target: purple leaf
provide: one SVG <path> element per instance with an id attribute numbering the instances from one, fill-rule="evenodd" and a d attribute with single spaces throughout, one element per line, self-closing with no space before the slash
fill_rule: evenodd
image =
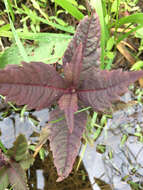
<path id="1" fill-rule="evenodd" d="M 78 47 L 76 49 L 73 55 L 72 59 L 70 63 L 66 63 L 64 66 L 64 70 L 65 82 L 69 83 L 68 84 L 68 85 L 72 85 L 75 89 L 78 86 L 80 77 L 79 78 L 82 67 L 82 43 L 80 43 Z"/>
<path id="2" fill-rule="evenodd" d="M 70 132 L 72 133 L 74 126 L 74 111 L 75 113 L 78 109 L 77 100 L 78 102 L 77 95 L 78 94 L 74 93 L 72 94 L 64 94 L 60 99 L 58 103 L 59 103 L 59 106 L 61 110 L 64 110 L 65 115 L 68 127 Z"/>
<path id="3" fill-rule="evenodd" d="M 7 167 L 7 172 L 10 184 L 13 186 L 14 186 L 14 190 L 29 190 L 27 183 L 26 174 L 25 172 L 19 164 L 15 162 L 10 162 L 10 165 L 8 169 Z"/>
<path id="4" fill-rule="evenodd" d="M 91 67 L 90 71 L 86 72 L 84 75 L 85 80 L 82 83 L 79 90 L 78 91 L 78 96 L 81 101 L 87 106 L 91 106 L 92 107 L 97 111 L 97 110 L 104 111 L 105 108 L 107 108 L 111 107 L 111 103 L 115 102 L 115 101 L 119 100 L 119 96 L 126 92 L 128 88 L 129 85 L 134 82 L 138 79 L 143 76 L 143 71 L 128 72 L 124 72 L 120 69 L 111 71 L 103 70 L 101 71 Z"/>
<path id="5" fill-rule="evenodd" d="M 65 119 L 62 111 L 58 110 L 53 111 L 50 115 L 50 120 L 58 120 L 59 122 L 52 122 L 48 128 L 49 134 L 50 145 L 54 158 L 54 162 L 58 172 L 59 177 L 57 181 L 60 181 L 67 177 L 71 171 L 80 146 L 80 140 L 86 124 L 86 113 L 73 114 L 78 110 L 78 99 L 87 106 L 90 106 L 97 110 L 103 111 L 107 108 L 111 107 L 112 103 L 118 100 L 120 95 L 126 92 L 128 86 L 139 78 L 143 76 L 143 71 L 131 72 L 122 72 L 121 70 L 107 71 L 101 71 L 96 69 L 99 67 L 100 49 L 100 29 L 99 20 L 96 14 L 94 12 L 90 18 L 86 16 L 79 24 L 77 30 L 64 55 L 63 60 L 64 75 L 63 79 L 53 67 L 39 62 L 23 63 L 23 66 L 17 66 L 15 65 L 6 67 L 4 70 L 0 70 L 0 94 L 6 96 L 6 99 L 14 102 L 19 105 L 27 104 L 29 109 L 41 109 L 49 106 L 56 101 L 58 101 L 60 109 L 64 111 L 65 115 Z M 24 171 L 17 165 L 13 163 L 9 169 L 13 175 L 9 174 L 9 179 L 15 183 L 19 189 L 25 190 L 25 181 L 22 176 Z M 12 148 L 9 152 L 10 155 L 17 154 L 13 157 L 18 161 L 24 161 L 20 165 L 26 168 L 29 167 L 32 161 L 27 162 L 28 156 L 26 155 L 25 159 L 22 159 L 22 155 L 25 151 L 26 146 L 24 144 L 23 151 L 20 146 Z M 46 140 L 47 136 L 43 136 L 42 143 Z M 17 174 L 18 178 L 14 178 Z M 21 187 L 23 184 L 23 189 Z"/>
<path id="6" fill-rule="evenodd" d="M 85 128 L 86 122 L 86 114 L 85 112 L 81 112 L 81 113 L 75 115 L 74 124 L 76 127 L 74 128 L 72 133 L 69 132 L 65 119 L 62 120 L 56 123 L 51 123 L 48 128 L 49 132 L 50 147 L 53 153 L 54 161 L 55 166 L 56 166 L 59 177 L 57 180 L 58 182 L 61 181 L 68 176 L 72 169 L 73 165 L 73 164 L 78 153 L 80 146 L 80 140 L 82 136 L 83 132 Z M 50 113 L 50 121 L 56 120 L 63 117 L 63 112 L 58 109 L 56 109 Z"/>
<path id="7" fill-rule="evenodd" d="M 82 43 L 83 49 L 83 58 L 82 56 L 83 62 L 83 66 L 82 70 L 85 70 L 93 66 L 99 67 L 100 63 L 100 26 L 99 19 L 96 13 L 93 13 L 91 17 L 85 16 L 83 20 L 81 20 L 78 26 L 75 34 L 63 56 L 63 60 L 64 66 L 66 63 L 70 63 L 74 54 L 75 50 L 79 45 L 81 43 Z"/>
<path id="8" fill-rule="evenodd" d="M 7 160 L 5 156 L 2 152 L 0 148 L 0 168 L 6 165 L 7 165 Z"/>
<path id="9" fill-rule="evenodd" d="M 54 102 L 63 94 L 64 82 L 63 80 L 53 67 L 49 65 L 43 63 L 37 62 L 28 63 L 22 62 L 23 66 L 19 66 L 13 65 L 7 66 L 4 70 L 0 70 L 0 94 L 1 94 L 7 97 L 6 101 L 13 101 L 18 105 L 22 105 L 27 104 L 29 109 L 34 109 L 32 108 L 40 109 L 44 108 L 50 105 Z"/>

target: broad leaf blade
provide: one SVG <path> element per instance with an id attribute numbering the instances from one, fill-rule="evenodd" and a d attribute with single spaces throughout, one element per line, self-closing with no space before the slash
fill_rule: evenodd
<path id="1" fill-rule="evenodd" d="M 87 78 L 83 82 L 78 93 L 78 96 L 81 101 L 87 106 L 89 106 L 93 107 L 96 111 L 101 110 L 99 111 L 104 111 L 105 108 L 108 108 L 112 106 L 110 105 L 120 99 L 119 95 L 121 95 L 127 91 L 129 85 L 134 82 L 138 79 L 143 76 L 143 71 L 128 72 L 124 72 L 120 69 L 111 71 L 103 70 L 104 71 L 97 70 L 93 67 L 90 71 L 86 72 L 84 76 L 81 77 L 85 78 L 83 77 Z"/>
<path id="2" fill-rule="evenodd" d="M 10 184 L 13 186 L 14 186 L 14 190 L 29 190 L 27 183 L 26 173 L 25 172 L 19 164 L 15 162 L 11 162 L 9 168 L 8 167 L 7 172 Z"/>
<path id="3" fill-rule="evenodd" d="M 22 62 L 23 66 L 10 65 L 5 68 L 4 70 L 0 70 L 0 94 L 6 96 L 6 100 L 9 101 L 13 101 L 18 105 L 22 105 L 27 104 L 29 109 L 34 109 L 32 108 L 41 109 L 51 105 L 53 103 L 63 94 L 64 82 L 62 78 L 60 76 L 56 71 L 53 66 L 47 65 L 43 63 L 39 62 L 35 62 L 29 63 Z"/>
<path id="4" fill-rule="evenodd" d="M 79 46 L 80 43 L 82 43 L 83 49 L 83 70 L 85 70 L 93 66 L 99 67 L 100 63 L 100 28 L 99 19 L 97 15 L 98 14 L 92 13 L 94 14 L 90 17 L 86 16 L 82 21 L 81 20 L 77 28 L 76 32 L 67 49 L 64 54 L 63 59 L 63 64 L 70 63 L 74 54 L 75 49 Z"/>
<path id="5" fill-rule="evenodd" d="M 66 0 L 61 0 L 63 1 L 59 0 L 55 0 L 55 4 L 56 3 L 59 5 L 68 12 L 74 17 L 79 20 L 83 18 L 85 16 L 82 14 L 83 13 L 79 11 L 70 1 Z"/>
<path id="6" fill-rule="evenodd" d="M 14 143 L 13 147 L 11 148 L 7 151 L 7 155 L 11 158 L 12 158 L 16 161 L 20 161 L 26 158 L 28 146 L 27 141 L 24 135 L 20 134 L 16 139 L 16 141 Z"/>
<path id="7" fill-rule="evenodd" d="M 67 123 L 70 133 L 72 133 L 74 126 L 74 111 L 75 113 L 78 109 L 77 100 L 78 102 L 77 95 L 76 93 L 71 93 L 73 94 L 64 94 L 60 99 L 58 103 L 59 103 L 59 105 L 60 109 L 64 111 Z"/>
<path id="8" fill-rule="evenodd" d="M 23 159 L 19 162 L 22 168 L 25 170 L 29 169 L 32 164 L 33 164 L 34 160 L 33 156 L 28 153 L 24 159 Z"/>
<path id="9" fill-rule="evenodd" d="M 58 182 L 61 181 L 68 176 L 72 169 L 73 165 L 74 162 L 79 150 L 80 146 L 80 140 L 82 136 L 82 134 L 85 128 L 86 122 L 86 114 L 85 112 L 81 112 L 81 113 L 75 115 L 74 124 L 76 127 L 74 128 L 72 133 L 69 132 L 65 119 L 62 120 L 56 123 L 53 123 L 48 127 L 49 133 L 50 147 L 53 153 L 54 161 L 55 166 L 56 166 L 59 177 L 57 180 Z M 52 121 L 57 120 L 57 118 L 63 117 L 63 111 L 62 113 L 59 109 L 55 109 L 57 110 L 52 111 L 50 115 L 50 120 Z"/>
<path id="10" fill-rule="evenodd" d="M 5 190 L 9 184 L 7 172 L 7 168 L 5 167 L 1 167 L 0 170 L 0 190 Z"/>

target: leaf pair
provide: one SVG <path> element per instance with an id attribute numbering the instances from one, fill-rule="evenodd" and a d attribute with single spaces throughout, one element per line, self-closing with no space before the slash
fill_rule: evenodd
<path id="1" fill-rule="evenodd" d="M 0 70 L 0 93 L 5 96 L 7 101 L 13 101 L 18 105 L 27 104 L 28 109 L 40 109 L 51 106 L 53 104 L 58 100 L 59 107 L 50 113 L 50 124 L 48 128 L 50 144 L 54 157 L 54 162 L 59 176 L 58 181 L 60 181 L 67 177 L 71 171 L 80 146 L 80 140 L 86 124 L 86 113 L 73 114 L 78 110 L 79 106 L 83 105 L 92 107 L 96 111 L 103 111 L 108 108 L 110 108 L 115 101 L 119 100 L 119 96 L 127 91 L 127 87 L 143 75 L 143 71 L 129 72 L 124 72 L 120 69 L 111 71 L 101 70 L 98 69 L 100 60 L 100 29 L 99 20 L 96 14 L 94 12 L 91 17 L 85 17 L 78 25 L 77 30 L 66 51 L 63 57 L 63 61 L 64 77 L 57 72 L 53 66 L 38 62 L 27 63 L 23 62 L 21 66 L 7 66 L 4 70 Z M 56 123 L 52 120 L 56 120 L 60 117 L 65 117 L 66 120 L 63 119 Z"/>
<path id="2" fill-rule="evenodd" d="M 7 155 L 6 156 L 1 153 L 0 152 L 0 157 L 4 159 L 0 159 L 0 190 L 4 190 L 10 183 L 14 188 L 16 190 L 28 190 L 29 188 L 28 189 L 26 174 L 25 169 L 28 169 L 33 162 L 34 160 L 32 156 L 28 153 L 28 145 L 25 137 L 23 136 L 25 135 L 19 135 L 16 140 L 13 147 L 7 151 Z"/>

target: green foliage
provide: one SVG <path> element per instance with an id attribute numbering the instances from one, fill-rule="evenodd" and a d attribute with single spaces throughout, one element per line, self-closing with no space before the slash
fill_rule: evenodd
<path id="1" fill-rule="evenodd" d="M 13 44 L 13 45 L 5 50 L 0 57 L 0 68 L 4 68 L 8 63 L 15 64 L 20 64 L 20 63 L 23 59 L 21 56 L 19 52 L 19 50 L 17 46 Z"/>
<path id="2" fill-rule="evenodd" d="M 138 61 L 132 66 L 131 70 L 139 70 L 143 68 L 143 61 Z"/>
<path id="3" fill-rule="evenodd" d="M 20 134 L 22 135 L 19 135 L 14 143 L 13 147 L 9 149 L 5 156 L 2 152 L 1 155 L 2 159 L 3 157 L 3 162 L 4 162 L 2 167 L 0 167 L 0 190 L 4 190 L 9 184 L 13 186 L 15 190 L 28 190 L 29 188 L 28 189 L 26 174 L 25 169 L 28 169 L 33 162 L 34 161 L 33 157 L 29 154 L 28 150 L 28 146 L 27 141 L 24 135 Z"/>
<path id="4" fill-rule="evenodd" d="M 7 168 L 3 167 L 1 168 L 0 169 L 0 190 L 2 190 L 6 189 L 6 188 L 9 184 L 8 176 L 7 172 Z"/>
<path id="5" fill-rule="evenodd" d="M 143 100 L 142 96 L 143 98 L 143 90 L 139 88 L 139 89 L 136 90 L 135 94 L 137 95 L 137 99 L 139 103 L 142 103 Z"/>
<path id="6" fill-rule="evenodd" d="M 44 161 L 44 160 L 46 156 L 47 152 L 43 147 L 42 149 L 43 144 L 45 144 L 46 143 L 48 139 L 47 128 L 45 128 L 47 127 L 43 128 L 40 134 L 40 138 L 38 143 L 35 147 L 35 145 L 30 145 L 29 148 L 30 149 L 33 151 L 34 151 L 34 158 L 39 152 L 39 155 L 40 159 Z M 46 134 L 43 134 L 44 133 Z"/>
<path id="7" fill-rule="evenodd" d="M 142 184 L 138 184 L 137 182 L 134 182 L 130 180 L 126 181 L 129 183 L 127 184 L 131 184 L 130 185 L 133 190 L 142 190 L 143 188 Z"/>
<path id="8" fill-rule="evenodd" d="M 137 1 L 130 1 L 126 2 L 121 0 L 109 1 L 104 1 L 98 0 L 95 2 L 94 0 L 90 0 L 91 5 L 95 8 L 97 13 L 98 13 L 100 19 L 101 29 L 101 68 L 104 69 L 110 69 L 112 65 L 115 55 L 115 48 L 118 43 L 126 38 L 134 32 L 138 30 L 143 27 L 143 13 L 135 13 L 128 16 L 125 16 L 119 19 L 119 16 L 120 12 L 123 12 L 128 10 L 126 9 L 123 10 L 120 8 L 121 6 L 130 7 L 129 11 L 133 11 L 133 6 L 131 5 L 136 5 Z M 125 33 L 118 34 L 117 31 L 122 27 L 124 27 L 124 31 Z M 115 31 L 112 36 L 110 33 L 110 29 L 113 28 L 114 26 Z M 112 40 L 112 47 L 109 52 L 108 46 L 111 42 Z M 129 28 L 130 28 L 130 31 L 125 32 L 127 31 L 125 30 Z"/>
<path id="9" fill-rule="evenodd" d="M 28 30 L 27 26 L 26 25 L 26 20 L 30 19 L 31 23 L 30 26 L 32 31 L 36 32 L 39 27 L 39 24 L 42 23 L 46 24 L 50 26 L 54 29 L 59 29 L 59 30 L 67 32 L 72 33 L 74 32 L 74 28 L 71 26 L 64 26 L 59 23 L 58 24 L 52 21 L 52 18 L 51 20 L 49 16 L 47 20 L 47 18 L 43 18 L 39 16 L 38 15 L 36 12 L 37 11 L 32 11 L 31 9 L 27 7 L 23 4 L 22 3 L 22 8 L 18 8 L 17 6 L 17 9 L 18 13 L 22 15 L 24 14 L 24 15 L 26 14 L 27 15 L 25 19 L 25 16 L 22 21 L 23 22 L 25 27 L 26 27 L 26 30 Z M 39 30 L 38 31 L 39 33 Z"/>
<path id="10" fill-rule="evenodd" d="M 55 39 L 54 37 L 50 38 L 49 36 L 49 39 L 51 40 L 44 42 L 43 41 L 44 38 L 36 44 L 32 46 L 30 45 L 26 45 L 25 49 L 28 56 L 28 61 L 37 61 L 41 62 L 42 61 L 48 64 L 58 62 L 62 62 L 60 61 L 69 42 L 69 39 L 67 38 L 61 38 L 59 34 L 59 38 L 55 36 Z M 23 59 L 20 53 L 19 52 L 19 48 L 15 45 L 13 44 L 12 46 L 5 50 L 1 56 L 0 57 L 0 68 L 4 68 L 7 64 L 20 64 Z M 62 49 L 61 47 L 62 45 Z"/>
<path id="11" fill-rule="evenodd" d="M 105 15 L 106 13 L 104 8 L 103 10 L 103 6 L 106 4 L 102 3 L 102 1 L 101 0 L 97 0 L 96 2 L 93 0 L 91 0 L 91 2 L 92 8 L 93 6 L 96 11 L 98 15 L 100 20 L 101 30 L 101 67 L 100 65 L 101 69 L 104 69 L 105 67 L 104 61 L 106 52 L 105 51 L 106 43 L 109 37 L 109 31 L 105 22 Z"/>
<path id="12" fill-rule="evenodd" d="M 127 140 L 128 137 L 125 133 L 122 137 L 120 144 L 121 147 L 124 145 Z"/>
<path id="13" fill-rule="evenodd" d="M 62 40 L 60 41 L 64 40 L 67 41 L 65 40 L 69 40 L 73 37 L 67 34 L 63 34 L 51 33 L 41 33 L 43 32 L 39 33 L 25 32 L 17 32 L 18 35 L 21 39 L 26 40 L 33 40 L 37 42 L 37 41 L 46 42 L 48 43 L 50 41 L 56 41 L 60 40 L 58 41 Z M 0 30 L 0 36 L 3 37 L 7 37 L 11 39 L 13 37 L 12 32 L 8 31 L 9 29 L 9 25 L 5 25 L 6 27 L 6 29 L 5 30 L 1 30 L 1 27 Z"/>
<path id="14" fill-rule="evenodd" d="M 10 149 L 7 151 L 7 155 L 11 158 L 12 158 L 16 161 L 18 162 L 19 161 L 25 159 L 25 158 L 27 155 L 27 151 L 28 145 L 26 140 L 24 136 L 22 134 L 20 135 L 19 135 L 14 143 L 14 146 Z"/>
<path id="15" fill-rule="evenodd" d="M 25 49 L 21 42 L 19 38 L 19 36 L 18 36 L 13 23 L 9 14 L 9 8 L 10 10 L 9 6 L 10 2 L 9 5 L 7 0 L 4 0 L 5 6 L 8 13 L 8 16 L 11 28 L 15 41 L 19 49 L 19 51 L 24 61 L 28 61 L 28 59 L 27 55 L 25 51 Z"/>
<path id="16" fill-rule="evenodd" d="M 81 20 L 84 16 L 71 2 L 73 1 L 67 0 L 61 0 L 63 1 L 59 0 L 55 0 L 55 4 L 56 3 L 59 5 L 67 11 L 74 17 L 79 20 Z"/>

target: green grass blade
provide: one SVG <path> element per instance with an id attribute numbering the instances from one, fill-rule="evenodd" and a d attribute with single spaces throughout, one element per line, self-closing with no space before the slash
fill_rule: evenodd
<path id="1" fill-rule="evenodd" d="M 129 31 L 130 32 L 126 32 L 126 33 L 119 36 L 116 42 L 117 45 L 118 43 L 126 38 L 134 32 L 143 27 L 142 25 L 139 25 L 137 26 Z"/>
<path id="2" fill-rule="evenodd" d="M 39 2 L 34 1 L 36 0 L 31 0 L 32 3 L 34 8 L 38 10 L 44 18 L 48 20 L 48 15 L 44 12 L 43 12 L 38 3 Z"/>
<path id="3" fill-rule="evenodd" d="M 7 0 L 8 5 L 9 9 L 9 12 L 11 16 L 13 23 L 15 21 L 15 17 L 14 12 L 12 6 L 12 2 L 11 4 L 10 0 Z"/>
<path id="4" fill-rule="evenodd" d="M 10 24 L 13 35 L 16 43 L 19 49 L 19 51 L 24 61 L 28 62 L 28 57 L 24 48 L 24 47 L 21 42 L 15 29 L 12 21 L 10 17 L 9 13 L 8 9 L 9 11 L 8 1 L 6 0 L 4 0 L 5 5 L 7 12 Z"/>
<path id="5" fill-rule="evenodd" d="M 139 24 L 143 25 L 143 13 L 136 13 L 134 14 L 133 14 L 129 16 L 124 17 L 120 19 L 119 20 L 117 26 L 119 27 L 123 25 L 124 24 L 131 23 L 135 24 Z"/>
<path id="6" fill-rule="evenodd" d="M 107 41 L 109 37 L 109 33 L 107 27 L 105 23 L 104 14 L 101 0 L 96 0 L 96 2 L 93 0 L 91 0 L 91 5 L 93 6 L 97 13 L 99 17 L 101 28 L 101 45 L 100 43 L 101 47 L 101 66 L 100 64 L 101 69 L 104 69 L 104 64 L 105 50 L 105 46 Z"/>
<path id="7" fill-rule="evenodd" d="M 63 31 L 70 33 L 74 33 L 74 31 L 73 27 L 69 26 L 65 26 L 67 27 L 63 26 L 59 25 L 60 24 L 53 23 L 53 22 L 37 16 L 35 16 L 37 20 L 43 23 L 47 24 L 52 27 L 55 28 L 56 28 Z"/>
<path id="8" fill-rule="evenodd" d="M 68 1 L 66 0 L 61 0 L 63 1 L 59 0 L 55 0 L 55 4 L 56 3 L 59 5 L 68 12 L 74 17 L 78 20 L 81 20 L 84 16 L 79 10 Z"/>
<path id="9" fill-rule="evenodd" d="M 0 149 L 5 153 L 7 153 L 7 150 L 1 141 L 0 139 Z"/>
<path id="10" fill-rule="evenodd" d="M 48 41 L 57 39 L 58 41 L 58 39 L 67 40 L 71 39 L 72 37 L 71 35 L 65 34 L 49 33 L 40 33 L 24 32 L 17 32 L 18 36 L 20 37 L 18 38 L 25 39 L 39 41 L 41 41 L 48 42 Z M 11 38 L 13 37 L 13 33 L 9 31 L 1 31 L 0 29 L 0 37 L 7 37 Z"/>
<path id="11" fill-rule="evenodd" d="M 66 32 L 74 34 L 75 32 L 74 28 L 71 26 L 62 26 L 59 24 L 53 22 L 49 20 L 47 20 L 38 16 L 35 15 L 35 18 L 36 20 L 48 25 L 52 27 Z M 19 8 L 18 9 L 21 13 L 25 14 L 25 11 Z"/>

